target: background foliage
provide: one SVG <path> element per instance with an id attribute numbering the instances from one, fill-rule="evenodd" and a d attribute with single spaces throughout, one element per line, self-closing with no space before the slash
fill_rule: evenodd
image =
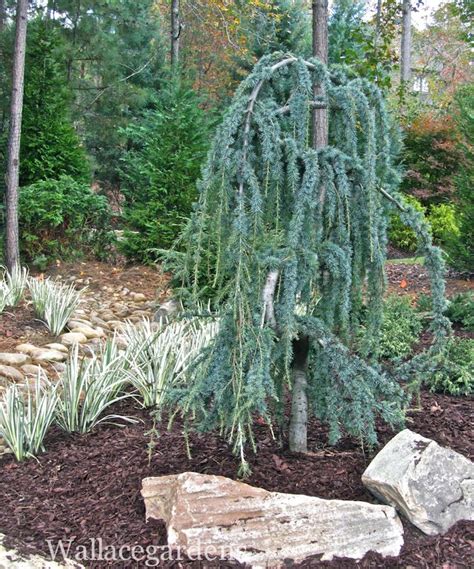
<path id="1" fill-rule="evenodd" d="M 207 152 L 211 121 L 208 114 L 199 107 L 199 99 L 193 91 L 179 83 L 173 84 L 162 91 L 149 108 L 121 133 L 127 141 L 127 151 L 122 155 L 120 171 L 122 182 L 124 219 L 128 227 L 137 233 L 130 232 L 123 248 L 130 257 L 144 261 L 157 258 L 152 249 L 171 247 L 177 238 L 196 198 L 196 182 L 200 173 L 200 165 Z"/>
<path id="2" fill-rule="evenodd" d="M 22 188 L 20 192 L 20 247 L 25 259 L 43 269 L 47 263 L 59 258 L 70 259 L 87 253 L 104 258 L 107 254 L 107 249 L 112 241 L 110 226 L 110 213 L 106 198 L 95 194 L 88 184 L 75 180 L 68 176 L 63 176 L 56 180 L 43 180 Z"/>

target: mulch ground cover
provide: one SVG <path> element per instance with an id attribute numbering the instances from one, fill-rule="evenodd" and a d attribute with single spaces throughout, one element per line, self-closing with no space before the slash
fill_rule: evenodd
<path id="1" fill-rule="evenodd" d="M 140 493 L 142 478 L 192 471 L 236 478 L 238 463 L 225 442 L 217 436 L 192 434 L 190 440 L 192 458 L 188 459 L 181 425 L 178 420 L 170 431 L 162 432 L 149 461 L 148 446 L 151 423 L 149 414 L 131 401 L 120 403 L 114 411 L 134 416 L 142 422 L 122 428 L 103 425 L 88 435 L 68 436 L 54 429 L 46 440 L 47 453 L 19 465 L 11 456 L 0 459 L 0 532 L 6 534 L 24 552 L 49 552 L 47 541 L 72 540 L 71 556 L 80 545 L 89 547 L 91 538 L 101 538 L 106 545 L 139 545 L 145 548 L 152 545 L 166 545 L 164 526 L 158 522 L 145 523 L 144 505 Z M 256 426 L 259 454 L 249 457 L 253 473 L 247 482 L 268 490 L 337 499 L 376 501 L 361 484 L 361 475 L 376 451 L 363 451 L 356 440 L 346 437 L 335 447 L 326 446 L 327 429 L 315 420 L 310 425 L 310 455 L 294 455 L 271 437 L 268 426 Z M 365 568 L 434 568 L 453 569 L 473 567 L 474 523 L 461 522 L 443 536 L 427 537 L 404 520 L 405 544 L 399 557 L 383 559 L 371 552 L 359 563 L 345 559 L 322 562 L 315 558 L 304 561 L 298 567 Z M 421 409 L 410 412 L 407 427 L 473 459 L 474 453 L 473 421 L 474 408 L 472 399 L 422 393 Z M 243 567 L 232 562 L 166 561 L 159 567 Z M 85 567 L 145 567 L 136 563 L 87 561 Z M 380 445 L 386 443 L 394 434 L 388 427 L 381 425 L 379 429 Z"/>

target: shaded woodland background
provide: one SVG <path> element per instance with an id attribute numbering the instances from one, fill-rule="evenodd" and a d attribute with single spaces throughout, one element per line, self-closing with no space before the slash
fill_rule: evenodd
<path id="1" fill-rule="evenodd" d="M 91 254 L 102 259 L 124 258 L 142 262 L 154 262 L 157 249 L 173 245 L 196 197 L 196 182 L 215 128 L 238 83 L 260 57 L 276 50 L 306 56 L 311 54 L 311 2 L 303 0 L 206 0 L 173 2 L 150 0 L 50 0 L 29 2 L 24 102 L 20 170 L 20 243 L 23 259 L 41 269 L 57 259 L 66 260 Z M 384 0 L 379 2 L 336 0 L 330 6 L 329 39 L 329 64 L 346 66 L 382 86 L 403 129 L 404 145 L 398 160 L 405 175 L 402 188 L 410 202 L 428 215 L 435 241 L 446 250 L 450 264 L 460 270 L 473 270 L 473 163 L 472 4 L 461 0 L 442 3 L 423 30 L 412 27 L 408 81 L 400 82 L 400 49 L 404 1 Z M 2 0 L 0 6 L 0 161 L 5 162 L 8 131 L 15 2 Z M 409 254 L 416 248 L 414 235 L 393 216 L 391 244 Z M 179 6 L 178 19 L 174 22 L 179 51 L 171 66 L 170 34 L 172 5 Z M 414 11 L 430 2 L 410 2 Z M 117 252 L 116 229 L 123 230 Z"/>

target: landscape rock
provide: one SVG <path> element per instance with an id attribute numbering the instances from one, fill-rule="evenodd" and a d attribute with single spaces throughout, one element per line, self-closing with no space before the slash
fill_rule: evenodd
<path id="1" fill-rule="evenodd" d="M 100 338 L 104 336 L 104 335 L 103 331 L 96 330 L 91 327 L 90 327 L 83 325 L 75 328 L 71 330 L 71 333 L 79 333 L 84 335 L 88 339 Z"/>
<path id="2" fill-rule="evenodd" d="M 311 555 L 321 555 L 322 560 L 330 560 L 334 557 L 347 557 L 360 560 L 369 550 L 387 556 L 397 556 L 403 544 L 403 528 L 396 512 L 392 507 L 352 501 L 328 500 L 307 496 L 271 492 L 223 477 L 186 472 L 181 474 L 144 479 L 142 489 L 147 518 L 162 519 L 166 523 L 169 546 L 194 555 L 213 555 L 249 564 L 254 568 L 282 568 L 285 560 L 300 561 Z"/>
<path id="3" fill-rule="evenodd" d="M 68 559 L 58 562 L 50 560 L 38 555 L 30 555 L 20 554 L 18 550 L 6 544 L 6 540 L 4 535 L 0 534 L 0 569 L 80 569 L 84 569 L 83 565 Z"/>
<path id="4" fill-rule="evenodd" d="M 111 320 L 107 322 L 108 327 L 113 330 L 117 330 L 121 329 L 124 325 L 124 322 L 117 320 Z"/>
<path id="5" fill-rule="evenodd" d="M 362 476 L 363 483 L 371 492 L 384 502 L 394 506 L 422 531 L 429 535 L 444 533 L 459 520 L 474 520 L 474 464 L 470 460 L 451 449 L 442 447 L 432 440 L 406 429 L 394 437 L 376 456 Z"/>
<path id="6" fill-rule="evenodd" d="M 72 345 L 85 343 L 87 342 L 87 338 L 83 333 L 79 332 L 68 332 L 70 333 L 66 333 L 61 336 L 61 343 L 62 343 L 66 346 L 72 346 Z"/>
<path id="7" fill-rule="evenodd" d="M 69 320 L 67 324 L 67 328 L 72 331 L 73 329 L 84 326 L 90 327 L 91 323 L 88 321 L 76 319 L 72 320 Z"/>
<path id="8" fill-rule="evenodd" d="M 21 370 L 27 375 L 32 376 L 37 376 L 39 372 L 40 373 L 44 371 L 42 367 L 37 365 L 28 364 L 24 364 L 26 365 L 21 366 Z"/>
<path id="9" fill-rule="evenodd" d="M 12 381 L 18 382 L 23 380 L 24 378 L 23 374 L 17 369 L 11 366 L 0 364 L 0 377 L 2 377 Z"/>
<path id="10" fill-rule="evenodd" d="M 28 356 L 23 353 L 0 353 L 0 364 L 3 364 L 11 366 L 17 365 L 21 365 L 25 364 L 28 360 Z"/>
<path id="11" fill-rule="evenodd" d="M 15 348 L 16 351 L 24 354 L 31 355 L 36 351 L 38 350 L 38 347 L 30 343 L 25 343 L 17 346 Z"/>
<path id="12" fill-rule="evenodd" d="M 107 327 L 107 323 L 104 320 L 97 316 L 93 316 L 92 318 L 91 316 L 91 322 L 96 325 L 102 327 L 102 328 Z"/>
<path id="13" fill-rule="evenodd" d="M 161 304 L 156 312 L 154 316 L 154 320 L 158 322 L 162 322 L 166 323 L 170 321 L 173 317 L 179 311 L 180 307 L 179 303 L 176 300 L 172 299 Z"/>
<path id="14" fill-rule="evenodd" d="M 131 293 L 133 299 L 138 302 L 142 302 L 146 301 L 146 296 L 142 293 Z"/>
<path id="15" fill-rule="evenodd" d="M 52 350 L 56 350 L 61 352 L 68 353 L 68 348 L 64 345 L 60 343 L 49 343 L 51 344 L 47 344 L 45 347 Z"/>
<path id="16" fill-rule="evenodd" d="M 38 362 L 61 362 L 67 359 L 67 354 L 61 351 L 56 350 L 46 349 L 37 348 L 35 352 L 32 355 L 33 359 Z"/>
<path id="17" fill-rule="evenodd" d="M 115 320 L 116 318 L 115 314 L 113 312 L 109 311 L 103 311 L 101 314 L 101 319 L 108 324 L 111 321 Z"/>

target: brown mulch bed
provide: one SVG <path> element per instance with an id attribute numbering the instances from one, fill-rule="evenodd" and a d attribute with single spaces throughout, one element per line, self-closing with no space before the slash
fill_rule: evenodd
<path id="1" fill-rule="evenodd" d="M 166 536 L 162 524 L 156 522 L 145 524 L 144 507 L 140 494 L 141 480 L 147 476 L 156 476 L 191 471 L 235 477 L 238 465 L 227 444 L 217 436 L 193 434 L 190 438 L 192 458 L 188 460 L 180 423 L 176 422 L 171 432 L 162 433 L 149 464 L 147 452 L 148 431 L 152 425 L 148 413 L 138 408 L 135 403 L 125 402 L 116 410 L 142 419 L 141 423 L 124 427 L 102 426 L 86 436 L 68 436 L 54 429 L 46 441 L 48 452 L 36 459 L 18 465 L 11 456 L 0 459 L 0 532 L 20 544 L 23 551 L 38 551 L 48 554 L 48 540 L 72 539 L 71 553 L 80 545 L 90 546 L 90 538 L 101 538 L 106 545 L 166 545 Z M 257 426 L 258 455 L 249 457 L 253 473 L 248 482 L 270 490 L 330 498 L 375 501 L 361 484 L 361 475 L 373 455 L 363 452 L 356 441 L 347 436 L 335 447 L 326 446 L 327 429 L 314 420 L 310 429 L 310 455 L 292 455 L 273 440 L 266 426 Z M 371 552 L 359 563 L 349 560 L 335 560 L 323 563 L 316 559 L 307 559 L 300 567 L 433 568 L 455 569 L 473 566 L 474 523 L 460 522 L 443 536 L 427 537 L 404 520 L 405 544 L 399 558 L 383 559 Z M 422 410 L 411 412 L 406 426 L 472 458 L 474 454 L 473 421 L 473 400 L 422 393 Z M 238 564 L 221 561 L 213 565 L 208 562 L 167 561 L 160 567 L 239 567 Z M 144 567 L 139 564 L 96 562 L 87 561 L 86 567 Z M 389 428 L 381 425 L 379 432 L 381 445 L 394 436 Z"/>
<path id="2" fill-rule="evenodd" d="M 424 265 L 418 264 L 387 264 L 386 269 L 388 285 L 388 293 L 393 294 L 403 295 L 407 294 L 413 297 L 417 297 L 421 293 L 430 294 L 430 280 L 428 270 Z M 459 293 L 464 293 L 470 291 L 474 291 L 474 281 L 467 275 L 460 275 L 450 272 L 446 273 L 446 293 L 449 298 Z"/>
<path id="3" fill-rule="evenodd" d="M 30 343 L 42 345 L 56 341 L 56 338 L 50 334 L 44 323 L 39 320 L 35 314 L 32 305 L 22 301 L 17 307 L 8 307 L 4 312 L 0 314 L 0 352 L 14 351 L 15 346 L 21 343 Z"/>

